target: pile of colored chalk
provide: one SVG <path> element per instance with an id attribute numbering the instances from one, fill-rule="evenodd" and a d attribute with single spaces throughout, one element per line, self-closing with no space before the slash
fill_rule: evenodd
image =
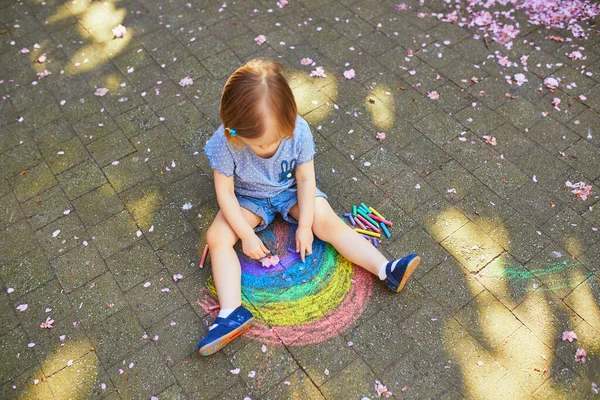
<path id="1" fill-rule="evenodd" d="M 354 230 L 371 242 L 376 247 L 378 247 L 378 239 L 381 238 L 381 231 L 387 238 L 391 237 L 388 227 L 392 227 L 392 222 L 387 220 L 378 212 L 374 208 L 366 206 L 363 202 L 358 207 L 354 205 L 352 207 L 352 212 L 343 214 L 348 219 L 354 228 Z"/>

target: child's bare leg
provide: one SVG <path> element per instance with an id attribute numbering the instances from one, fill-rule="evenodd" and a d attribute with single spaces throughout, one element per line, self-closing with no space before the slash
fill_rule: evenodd
<path id="1" fill-rule="evenodd" d="M 241 305 L 241 266 L 237 255 L 233 248 L 239 238 L 230 226 L 220 210 L 207 232 L 207 242 L 209 247 L 213 276 L 219 302 L 221 309 L 234 309 Z M 242 213 L 248 222 L 253 228 L 261 222 L 261 218 L 253 213 L 246 209 L 242 208 Z"/>
<path id="2" fill-rule="evenodd" d="M 315 213 L 313 225 L 313 233 L 320 239 L 333 245 L 340 254 L 353 263 L 358 265 L 375 275 L 377 275 L 382 264 L 388 261 L 374 246 L 342 221 L 335 213 L 327 201 L 327 200 L 321 197 L 317 197 L 316 202 Z M 290 211 L 290 215 L 298 220 L 298 205 L 295 205 Z"/>

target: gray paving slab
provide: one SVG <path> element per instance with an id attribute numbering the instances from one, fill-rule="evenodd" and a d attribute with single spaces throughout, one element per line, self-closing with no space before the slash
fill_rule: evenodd
<path id="1" fill-rule="evenodd" d="M 534 25 L 521 8 L 503 22 L 520 25 L 510 46 L 495 42 L 486 25 L 471 28 L 465 2 L 367 0 L 200 2 L 154 0 L 103 4 L 60 1 L 0 3 L 0 337 L 0 398 L 27 398 L 352 399 L 376 398 L 376 379 L 398 398 L 482 399 L 593 398 L 600 383 L 600 303 L 598 269 L 600 261 L 600 37 L 594 29 L 598 15 L 580 23 L 588 38 L 574 38 L 571 31 Z M 330 276 L 309 281 L 316 292 L 295 298 L 316 320 L 295 322 L 296 305 L 277 304 L 279 293 L 289 299 L 301 286 L 267 292 L 268 301 L 261 306 L 254 287 L 244 286 L 244 300 L 256 315 L 257 325 L 213 357 L 201 358 L 195 350 L 216 314 L 211 258 L 200 266 L 208 229 L 218 210 L 212 171 L 202 147 L 219 124 L 219 98 L 227 77 L 242 63 L 258 56 L 282 62 L 301 115 L 309 122 L 316 142 L 316 180 L 339 216 L 363 201 L 392 221 L 391 236 L 377 242 L 387 258 L 418 252 L 423 260 L 404 290 L 396 295 L 357 266 L 338 283 Z M 320 295 L 348 288 L 334 306 L 319 302 Z M 112 29 L 121 23 L 128 30 L 123 38 L 115 38 Z M 309 76 L 316 66 L 323 66 L 327 78 Z M 577 340 L 561 341 L 563 331 L 575 331 Z M 506 8 L 489 2 L 492 18 Z M 577 362 L 575 352 L 587 350 L 586 363 Z M 543 81 L 551 76 L 560 82 L 551 89 Z M 353 80 L 343 76 L 350 68 L 356 70 Z M 254 39 L 262 33 L 267 41 L 260 46 Z M 186 76 L 194 82 L 187 87 L 179 84 Z M 327 260 L 339 269 L 333 251 Z M 104 96 L 94 94 L 99 87 L 109 89 Z M 314 65 L 302 65 L 302 58 L 312 58 Z M 527 81 L 516 82 L 521 72 Z M 252 281 L 245 272 L 244 285 Z"/>

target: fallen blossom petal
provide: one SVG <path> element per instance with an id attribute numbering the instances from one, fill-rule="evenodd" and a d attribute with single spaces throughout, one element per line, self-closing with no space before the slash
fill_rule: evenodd
<path id="1" fill-rule="evenodd" d="M 288 1 L 286 0 L 280 0 L 276 3 L 279 8 L 281 8 L 285 7 L 288 3 Z"/>
<path id="2" fill-rule="evenodd" d="M 490 136 L 485 135 L 481 137 L 487 141 L 485 142 L 494 146 L 498 145 L 497 144 L 496 138 L 491 136 Z"/>
<path id="3" fill-rule="evenodd" d="M 528 81 L 526 77 L 523 73 L 518 73 L 514 75 L 514 80 L 517 85 L 518 86 L 522 86 L 525 82 L 529 82 Z"/>
<path id="4" fill-rule="evenodd" d="M 586 350 L 582 348 L 578 348 L 575 355 L 576 362 L 583 364 L 586 362 L 586 358 L 587 354 Z"/>
<path id="5" fill-rule="evenodd" d="M 29 49 L 25 48 L 22 48 L 20 51 L 21 54 L 25 54 L 30 52 Z"/>
<path id="6" fill-rule="evenodd" d="M 15 308 L 19 311 L 22 312 L 28 309 L 28 304 L 20 304 L 22 305 L 19 305 Z"/>
<path id="7" fill-rule="evenodd" d="M 182 78 L 179 83 L 180 86 L 183 87 L 193 85 L 193 79 L 188 76 L 183 78 Z"/>
<path id="8" fill-rule="evenodd" d="M 376 135 L 376 139 L 380 141 L 382 141 L 386 139 L 386 133 L 384 132 L 377 132 Z"/>
<path id="9" fill-rule="evenodd" d="M 145 287 L 143 288 L 149 288 L 147 287 L 151 286 L 151 282 L 145 282 L 143 286 Z"/>
<path id="10" fill-rule="evenodd" d="M 313 64 L 313 60 L 310 58 L 302 58 L 300 62 L 302 65 L 307 66 L 311 65 Z"/>
<path id="11" fill-rule="evenodd" d="M 551 103 L 555 110 L 560 111 L 560 106 L 561 102 L 560 98 L 556 97 L 552 100 L 552 102 Z"/>
<path id="12" fill-rule="evenodd" d="M 573 331 L 565 331 L 562 333 L 562 337 L 561 340 L 564 341 L 568 340 L 570 342 L 574 341 L 572 340 L 577 340 L 577 336 L 575 332 Z"/>
<path id="13" fill-rule="evenodd" d="M 560 81 L 557 79 L 553 77 L 548 77 L 544 79 L 544 85 L 548 88 L 553 90 L 557 88 L 559 85 Z"/>
<path id="14" fill-rule="evenodd" d="M 52 233 L 52 237 L 54 238 L 58 236 L 58 233 L 59 235 L 61 231 L 60 230 L 56 230 Z"/>
<path id="15" fill-rule="evenodd" d="M 183 279 L 183 275 L 179 273 L 177 273 L 173 275 L 173 281 L 177 282 L 179 280 Z"/>
<path id="16" fill-rule="evenodd" d="M 386 386 L 382 384 L 379 380 L 375 380 L 375 390 L 377 394 L 378 397 L 385 396 L 383 397 L 389 398 L 392 394 L 392 392 L 388 390 Z"/>
<path id="17" fill-rule="evenodd" d="M 164 288 L 160 290 L 162 291 L 161 292 L 165 293 L 169 293 L 170 291 L 170 289 L 168 288 Z"/>
<path id="18" fill-rule="evenodd" d="M 261 350 L 264 354 L 265 352 L 266 354 L 267 348 L 265 344 L 262 344 L 261 349 Z"/>
<path id="19" fill-rule="evenodd" d="M 434 90 L 427 93 L 429 98 L 433 100 L 438 100 L 440 96 L 438 92 Z"/>
<path id="20" fill-rule="evenodd" d="M 108 93 L 108 89 L 106 88 L 97 88 L 94 94 L 101 97 L 107 94 Z"/>
<path id="21" fill-rule="evenodd" d="M 313 71 L 311 71 L 309 76 L 312 77 L 317 77 L 324 78 L 328 77 L 326 75 L 323 67 L 319 66 Z"/>
<path id="22" fill-rule="evenodd" d="M 41 329 L 42 328 L 48 329 L 53 328 L 53 326 L 54 320 L 49 317 L 47 317 L 46 321 L 43 322 L 39 325 Z"/>
<path id="23" fill-rule="evenodd" d="M 252 370 L 248 375 L 249 378 L 254 378 L 256 374 L 256 371 Z"/>
<path id="24" fill-rule="evenodd" d="M 343 74 L 346 79 L 353 79 L 355 76 L 355 70 L 353 69 L 349 69 L 351 70 L 345 70 Z"/>
<path id="25" fill-rule="evenodd" d="M 73 360 L 69 360 L 67 363 L 68 368 L 69 367 L 73 365 Z"/>
<path id="26" fill-rule="evenodd" d="M 182 210 L 185 211 L 187 211 L 191 209 L 192 207 L 192 203 L 188 202 L 187 202 L 182 206 Z"/>
<path id="27" fill-rule="evenodd" d="M 261 263 L 263 267 L 267 267 L 267 268 L 278 265 L 280 261 L 280 260 L 278 256 L 276 255 L 272 255 L 274 256 L 268 256 L 263 258 L 259 260 Z"/>
<path id="28" fill-rule="evenodd" d="M 237 369 L 230 370 L 231 373 L 235 375 L 239 374 L 240 372 L 240 368 L 235 368 Z"/>
<path id="29" fill-rule="evenodd" d="M 113 36 L 116 38 L 123 38 L 127 31 L 126 27 L 121 24 L 118 25 L 112 29 Z"/>
<path id="30" fill-rule="evenodd" d="M 261 45 L 266 42 L 266 37 L 262 34 L 255 37 L 254 41 L 259 45 Z"/>

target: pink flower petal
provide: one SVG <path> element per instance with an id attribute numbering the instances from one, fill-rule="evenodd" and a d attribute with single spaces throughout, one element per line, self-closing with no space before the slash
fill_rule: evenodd
<path id="1" fill-rule="evenodd" d="M 254 41 L 259 45 L 261 45 L 266 42 L 266 37 L 262 34 L 255 37 Z"/>
<path id="2" fill-rule="evenodd" d="M 346 79 L 353 79 L 355 76 L 355 70 L 353 69 L 349 69 L 351 70 L 345 70 L 343 74 Z"/>
<path id="3" fill-rule="evenodd" d="M 562 341 L 566 341 L 567 340 L 570 342 L 574 341 L 572 340 L 577 340 L 577 336 L 574 331 L 564 331 L 562 334 Z"/>
<path id="4" fill-rule="evenodd" d="M 301 62 L 302 65 L 306 66 L 311 65 L 313 64 L 313 60 L 310 58 L 302 58 L 300 62 Z"/>
<path id="5" fill-rule="evenodd" d="M 121 24 L 118 25 L 112 29 L 113 36 L 116 38 L 123 38 L 127 31 L 125 27 Z"/>

